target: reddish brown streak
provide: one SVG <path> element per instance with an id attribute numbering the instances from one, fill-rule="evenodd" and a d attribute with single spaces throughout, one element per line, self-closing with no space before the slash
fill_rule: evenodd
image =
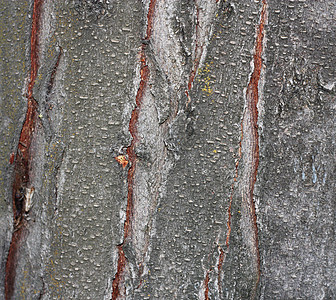
<path id="1" fill-rule="evenodd" d="M 9 163 L 12 164 L 14 163 L 15 156 L 14 152 L 10 154 L 10 156 Z"/>
<path id="2" fill-rule="evenodd" d="M 254 69 L 249 82 L 246 93 L 247 107 L 245 113 L 249 113 L 252 117 L 252 121 L 250 125 L 252 131 L 253 141 L 251 142 L 252 146 L 252 152 L 254 153 L 251 167 L 253 176 L 250 180 L 250 203 L 254 228 L 258 270 L 256 287 L 258 285 L 260 278 L 260 254 L 258 246 L 258 235 L 257 220 L 255 212 L 255 205 L 253 199 L 254 186 L 256 181 L 259 162 L 259 149 L 258 118 L 258 111 L 257 106 L 259 98 L 258 89 L 262 66 L 263 39 L 264 37 L 264 28 L 266 20 L 266 0 L 262 0 L 262 9 L 256 38 L 254 60 L 253 58 L 254 65 Z M 241 158 L 242 144 L 244 128 L 243 127 L 243 119 L 241 125 L 241 139 L 239 145 L 239 156 L 235 166 L 235 171 L 234 182 L 231 187 L 230 201 L 228 209 L 228 220 L 227 224 L 228 228 L 226 240 L 226 245 L 229 249 L 229 244 L 231 229 L 231 209 L 234 189 L 234 185 L 238 178 L 238 169 Z M 220 275 L 220 268 L 217 269 Z"/>
<path id="3" fill-rule="evenodd" d="M 22 239 L 23 234 L 24 236 L 24 228 L 22 227 L 18 230 L 13 232 L 12 237 L 11 243 L 8 254 L 6 263 L 5 278 L 5 299 L 8 300 L 12 299 L 14 292 L 14 287 L 16 274 L 16 270 L 18 257 L 18 249 L 20 246 L 20 242 Z"/>
<path id="4" fill-rule="evenodd" d="M 127 153 L 131 166 L 128 172 L 128 192 L 126 214 L 126 220 L 124 226 L 124 241 L 127 239 L 130 233 L 131 222 L 133 215 L 133 196 L 134 174 L 136 166 L 136 159 L 135 146 L 139 139 L 137 129 L 137 125 L 142 103 L 144 92 L 146 88 L 148 81 L 150 72 L 146 62 L 145 49 L 146 45 L 142 45 L 140 56 L 140 61 L 141 65 L 140 72 L 140 85 L 136 97 L 136 106 L 131 113 L 131 117 L 129 125 L 129 131 L 132 137 L 131 145 L 127 149 Z"/>
<path id="5" fill-rule="evenodd" d="M 126 267 L 126 258 L 123 249 L 124 244 L 130 236 L 131 232 L 134 208 L 134 195 L 133 191 L 134 183 L 134 175 L 136 168 L 137 157 L 135 151 L 135 147 L 139 140 L 137 128 L 138 121 L 144 95 L 148 82 L 150 74 L 150 71 L 147 63 L 145 50 L 147 45 L 143 43 L 140 53 L 140 82 L 135 101 L 136 105 L 131 114 L 131 118 L 129 124 L 129 131 L 132 137 L 131 145 L 127 149 L 127 153 L 130 164 L 127 177 L 128 181 L 128 190 L 126 212 L 126 219 L 124 225 L 124 233 L 123 242 L 119 247 L 118 245 L 119 253 L 117 271 L 113 280 L 112 287 L 112 300 L 116 300 L 121 294 L 120 290 L 124 279 L 122 278 Z M 150 40 L 152 32 L 153 23 L 156 0 L 151 0 L 149 6 L 147 17 L 147 26 L 145 40 Z"/>
<path id="6" fill-rule="evenodd" d="M 14 229 L 6 263 L 5 276 L 5 300 L 13 299 L 15 280 L 19 245 L 23 238 L 25 230 L 24 202 L 24 198 L 22 199 L 22 192 L 20 188 L 30 186 L 30 181 L 29 174 L 31 155 L 30 148 L 36 124 L 37 110 L 37 104 L 33 97 L 33 90 L 39 66 L 38 61 L 39 31 L 40 23 L 40 18 L 43 0 L 34 0 L 31 35 L 30 52 L 31 67 L 27 95 L 27 110 L 24 124 L 21 131 L 15 163 L 14 170 L 14 178 L 12 194 L 14 226 Z"/>
<path id="7" fill-rule="evenodd" d="M 149 8 L 147 16 L 147 24 L 146 35 L 145 39 L 148 40 L 151 38 L 152 30 L 153 26 L 154 14 L 156 2 L 156 0 L 151 0 L 149 6 Z"/>
<path id="8" fill-rule="evenodd" d="M 250 178 L 250 199 L 249 199 L 251 210 L 251 216 L 253 223 L 255 234 L 255 243 L 257 259 L 257 279 L 256 286 L 254 292 L 255 296 L 257 286 L 258 286 L 260 278 L 260 254 L 258 244 L 258 234 L 257 219 L 255 211 L 255 204 L 253 198 L 254 187 L 257 177 L 258 168 L 259 164 L 259 145 L 258 120 L 258 109 L 257 107 L 259 98 L 258 87 L 259 84 L 262 66 L 263 41 L 264 37 L 264 28 L 266 20 L 266 0 L 262 0 L 262 9 L 261 13 L 260 22 L 257 32 L 257 36 L 255 45 L 254 64 L 254 69 L 249 83 L 247 89 L 246 93 L 247 107 L 247 113 L 252 116 L 252 120 L 250 126 L 252 133 L 252 143 L 251 141 L 253 155 L 251 168 L 252 172 L 252 178 Z"/>
<path id="9" fill-rule="evenodd" d="M 118 256 L 119 254 L 118 263 L 117 272 L 113 281 L 112 286 L 113 290 L 112 295 L 112 299 L 118 299 L 118 298 L 120 295 L 120 289 L 119 285 L 122 280 L 121 277 L 125 267 L 126 262 L 126 258 L 121 244 L 119 247 L 118 245 Z"/>

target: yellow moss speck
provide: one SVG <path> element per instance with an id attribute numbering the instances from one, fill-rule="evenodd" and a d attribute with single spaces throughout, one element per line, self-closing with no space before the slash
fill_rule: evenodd
<path id="1" fill-rule="evenodd" d="M 207 96 L 209 96 L 214 93 L 210 85 L 211 80 L 209 74 L 211 72 L 210 68 L 213 63 L 214 62 L 209 62 L 211 63 L 206 63 L 202 69 L 201 67 L 199 71 L 198 72 L 199 77 L 197 80 L 198 82 L 201 81 L 203 82 L 203 86 L 202 86 L 201 90 L 206 93 Z"/>

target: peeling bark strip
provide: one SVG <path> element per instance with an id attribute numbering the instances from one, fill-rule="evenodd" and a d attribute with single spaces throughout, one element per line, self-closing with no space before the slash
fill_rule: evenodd
<path id="1" fill-rule="evenodd" d="M 242 151 L 244 159 L 244 173 L 242 193 L 243 208 L 246 209 L 245 213 L 247 218 L 250 218 L 249 222 L 253 228 L 246 229 L 249 231 L 247 243 L 252 247 L 253 243 L 255 249 L 251 248 L 251 252 L 255 258 L 255 264 L 257 275 L 256 284 L 251 298 L 255 298 L 257 288 L 260 278 L 260 254 L 258 246 L 258 234 L 257 219 L 255 211 L 255 204 L 253 199 L 254 187 L 257 177 L 259 161 L 259 143 L 258 122 L 258 118 L 259 84 L 262 67 L 263 44 L 264 36 L 264 28 L 266 21 L 266 0 L 263 0 L 259 26 L 258 27 L 255 45 L 255 52 L 253 60 L 254 68 L 246 92 L 246 105 L 242 123 Z"/>
<path id="2" fill-rule="evenodd" d="M 27 110 L 24 124 L 22 128 L 17 151 L 14 169 L 14 179 L 12 196 L 13 208 L 14 228 L 11 242 L 6 263 L 5 276 L 5 300 L 13 299 L 14 289 L 18 256 L 18 250 L 25 232 L 24 228 L 26 223 L 25 214 L 29 212 L 32 193 L 34 188 L 30 186 L 30 163 L 32 154 L 30 148 L 36 124 L 37 110 L 37 104 L 33 97 L 33 89 L 37 75 L 39 65 L 38 64 L 39 31 L 40 23 L 40 17 L 43 0 L 34 0 L 30 47 L 30 57 L 31 65 L 30 76 L 27 93 Z"/>
<path id="3" fill-rule="evenodd" d="M 130 146 L 127 149 L 127 153 L 130 166 L 127 177 L 128 181 L 128 189 L 126 213 L 126 219 L 124 225 L 124 235 L 122 244 L 118 246 L 119 251 L 118 266 L 112 285 L 112 300 L 116 300 L 121 295 L 121 287 L 125 281 L 123 277 L 127 263 L 123 248 L 123 247 L 129 240 L 131 233 L 134 208 L 134 195 L 133 191 L 134 183 L 134 176 L 136 167 L 137 157 L 135 150 L 136 145 L 139 141 L 137 126 L 142 104 L 144 94 L 149 80 L 150 72 L 146 59 L 146 48 L 151 37 L 156 0 L 151 0 L 149 6 L 147 17 L 147 26 L 145 39 L 143 41 L 140 53 L 140 82 L 136 97 L 136 105 L 131 114 L 131 118 L 129 124 L 129 129 L 132 139 Z"/>

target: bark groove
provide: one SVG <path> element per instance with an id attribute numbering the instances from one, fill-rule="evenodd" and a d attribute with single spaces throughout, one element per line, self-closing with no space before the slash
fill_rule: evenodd
<path id="1" fill-rule="evenodd" d="M 129 131 L 132 138 L 130 146 L 127 149 L 128 158 L 130 165 L 127 178 L 128 184 L 127 204 L 126 211 L 126 219 L 124 225 L 124 235 L 122 244 L 118 246 L 119 251 L 119 255 L 117 271 L 112 286 L 113 286 L 112 299 L 114 300 L 126 293 L 125 288 L 122 287 L 124 283 L 123 278 L 127 265 L 127 261 L 123 249 L 124 245 L 130 242 L 130 237 L 132 229 L 132 224 L 134 216 L 134 176 L 136 168 L 137 160 L 136 147 L 140 139 L 137 128 L 139 119 L 139 115 L 141 111 L 144 94 L 148 84 L 150 73 L 146 57 L 146 49 L 151 37 L 153 22 L 156 0 L 150 0 L 147 18 L 147 22 L 146 35 L 142 44 L 140 54 L 140 82 L 135 101 L 135 107 L 132 112 L 129 124 Z M 139 267 L 139 274 L 142 275 L 141 264 Z"/>
<path id="2" fill-rule="evenodd" d="M 39 38 L 40 20 L 43 0 L 35 0 L 33 6 L 33 10 L 30 45 L 30 75 L 27 92 L 27 109 L 24 123 L 21 132 L 17 149 L 14 170 L 14 178 L 12 196 L 14 225 L 12 238 L 7 258 L 5 274 L 5 296 L 6 300 L 11 299 L 14 293 L 16 270 L 20 244 L 25 235 L 27 222 L 26 219 L 32 204 L 32 197 L 34 192 L 34 188 L 31 184 L 30 179 L 31 158 L 35 154 L 30 151 L 37 120 L 37 103 L 33 97 L 33 90 L 39 66 Z"/>

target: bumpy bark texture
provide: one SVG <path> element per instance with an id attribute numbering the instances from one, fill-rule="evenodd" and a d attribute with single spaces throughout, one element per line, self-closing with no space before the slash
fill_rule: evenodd
<path id="1" fill-rule="evenodd" d="M 280 1 L 165 0 L 61 0 L 1 1 L 0 140 L 0 298 L 8 299 L 336 299 L 335 228 L 335 81 L 335 22 L 336 6 L 333 1 L 299 0 Z"/>

